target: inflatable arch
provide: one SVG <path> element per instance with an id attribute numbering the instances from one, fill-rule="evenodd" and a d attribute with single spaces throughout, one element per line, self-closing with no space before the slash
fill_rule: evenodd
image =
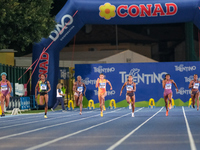
<path id="1" fill-rule="evenodd" d="M 40 43 L 35 44 L 33 47 L 33 56 L 32 60 L 34 63 L 36 59 L 40 57 L 41 58 L 33 76 L 32 81 L 32 94 L 34 94 L 35 86 L 41 74 L 46 74 L 51 85 L 52 89 L 49 94 L 49 107 L 52 107 L 55 102 L 56 86 L 58 81 L 59 61 L 59 53 L 81 28 L 86 24 L 155 24 L 168 23 L 189 22 L 193 22 L 200 30 L 200 0 L 134 0 L 92 0 L 68 0 L 66 4 L 56 16 L 56 20 L 57 24 L 54 31 L 52 31 L 50 36 L 46 39 L 43 38 Z M 48 47 L 47 51 L 41 55 L 43 49 Z"/>

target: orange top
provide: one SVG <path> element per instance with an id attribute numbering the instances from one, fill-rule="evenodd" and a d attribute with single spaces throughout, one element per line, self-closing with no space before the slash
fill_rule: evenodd
<path id="1" fill-rule="evenodd" d="M 102 82 L 101 78 L 99 81 L 98 90 L 99 93 L 105 93 L 106 91 L 106 84 L 107 80 L 105 79 L 104 78 Z"/>

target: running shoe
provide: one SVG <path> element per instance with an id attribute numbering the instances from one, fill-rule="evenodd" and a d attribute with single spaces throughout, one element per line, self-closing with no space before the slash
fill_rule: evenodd
<path id="1" fill-rule="evenodd" d="M 195 108 L 195 105 L 191 106 L 194 108 Z"/>
<path id="2" fill-rule="evenodd" d="M 169 102 L 169 109 L 171 109 L 171 104 Z"/>
<path id="3" fill-rule="evenodd" d="M 166 112 L 166 116 L 168 116 L 168 109 Z"/>
<path id="4" fill-rule="evenodd" d="M 52 108 L 51 109 L 54 113 L 54 109 Z"/>
<path id="5" fill-rule="evenodd" d="M 6 114 L 2 113 L 1 117 L 4 117 L 5 115 Z"/>
<path id="6" fill-rule="evenodd" d="M 129 109 L 132 109 L 131 102 L 129 105 Z"/>
<path id="7" fill-rule="evenodd" d="M 104 104 L 103 107 L 104 112 L 106 109 Z"/>
<path id="8" fill-rule="evenodd" d="M 103 117 L 103 112 L 101 112 L 101 117 Z"/>
<path id="9" fill-rule="evenodd" d="M 82 115 L 82 112 L 78 113 L 81 115 Z"/>
<path id="10" fill-rule="evenodd" d="M 132 113 L 132 117 L 134 117 L 134 113 Z"/>
<path id="11" fill-rule="evenodd" d="M 44 118 L 47 118 L 47 115 L 44 115 Z"/>

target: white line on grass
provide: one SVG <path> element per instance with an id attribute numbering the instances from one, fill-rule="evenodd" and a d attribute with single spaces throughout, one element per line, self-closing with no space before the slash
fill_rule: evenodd
<path id="1" fill-rule="evenodd" d="M 47 129 L 49 128 L 58 126 L 70 123 L 79 121 L 84 120 L 90 118 L 96 117 L 97 116 L 101 116 L 98 114 L 96 115 L 94 115 L 92 116 L 79 119 L 66 122 L 53 125 L 47 126 L 40 128 L 32 130 L 30 130 L 23 132 L 9 135 L 0 137 L 0 140 L 5 139 L 12 137 L 13 137 L 26 134 L 42 130 Z M 121 109 L 116 109 L 118 110 L 115 110 L 104 114 L 107 114 L 118 111 L 119 110 Z"/>
<path id="2" fill-rule="evenodd" d="M 191 132 L 187 119 L 184 108 L 182 105 L 183 114 L 184 116 L 187 129 L 189 139 L 190 143 L 191 150 L 196 150 L 196 146 Z"/>
<path id="3" fill-rule="evenodd" d="M 87 131 L 94 128 L 105 124 L 113 121 L 119 119 L 128 115 L 130 115 L 130 112 L 126 114 L 119 117 L 117 117 L 113 119 L 106 121 L 102 123 L 97 124 L 92 126 L 78 131 L 67 135 L 63 136 L 59 138 L 57 138 L 53 140 L 49 141 L 39 145 L 28 148 L 25 150 L 33 150 L 41 148 L 53 143 L 54 143 L 67 138 L 80 133 Z M 143 107 L 141 108 L 134 112 L 140 111 L 142 108 L 143 110 Z"/>
<path id="4" fill-rule="evenodd" d="M 161 109 L 149 118 L 141 124 L 139 126 L 133 130 L 128 134 L 114 144 L 107 149 L 108 150 L 113 150 L 114 149 L 127 139 L 129 137 L 140 128 L 150 120 L 160 112 L 164 107 L 161 108 Z"/>
<path id="5" fill-rule="evenodd" d="M 77 114 L 65 115 L 64 115 L 60 117 L 56 117 L 48 119 L 40 120 L 29 122 L 17 124 L 12 125 L 8 126 L 7 125 L 3 127 L 0 127 L 0 129 L 3 129 L 11 127 L 25 125 L 38 122 L 43 122 L 51 120 L 53 120 L 57 119 L 70 117 L 75 115 L 79 115 L 78 112 Z M 93 112 L 95 111 L 91 111 L 89 112 L 85 112 L 84 114 Z"/>

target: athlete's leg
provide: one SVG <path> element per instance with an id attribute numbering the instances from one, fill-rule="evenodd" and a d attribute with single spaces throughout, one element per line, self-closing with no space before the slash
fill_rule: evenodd
<path id="1" fill-rule="evenodd" d="M 43 105 L 44 95 L 40 95 L 39 101 L 40 105 Z"/>
<path id="2" fill-rule="evenodd" d="M 172 93 L 170 93 L 169 95 L 168 93 L 169 105 L 169 109 L 171 109 L 172 99 Z"/>
<path id="3" fill-rule="evenodd" d="M 2 94 L 1 94 L 0 98 L 1 104 L 1 108 L 3 114 L 4 112 L 4 106 L 5 96 Z"/>
<path id="4" fill-rule="evenodd" d="M 100 106 L 102 112 L 103 110 L 103 105 L 104 99 L 104 95 L 102 95 L 104 94 L 100 95 Z"/>
<path id="5" fill-rule="evenodd" d="M 126 100 L 129 105 L 130 103 L 130 96 L 126 95 Z"/>
<path id="6" fill-rule="evenodd" d="M 165 105 L 167 112 L 168 110 L 168 95 L 166 96 L 164 96 Z"/>
<path id="7" fill-rule="evenodd" d="M 135 107 L 135 95 L 131 97 L 132 112 L 134 113 Z"/>
<path id="8" fill-rule="evenodd" d="M 195 96 L 196 95 L 192 94 L 191 93 L 192 103 L 193 108 L 195 108 Z"/>
<path id="9" fill-rule="evenodd" d="M 10 106 L 9 105 L 10 98 L 10 94 L 7 94 L 5 98 L 6 103 L 6 107 Z"/>
<path id="10" fill-rule="evenodd" d="M 78 106 L 78 97 L 79 99 L 78 95 L 74 95 L 74 96 L 76 107 Z"/>
<path id="11" fill-rule="evenodd" d="M 82 93 L 79 97 L 79 101 L 80 111 L 80 115 L 82 112 L 82 105 L 83 97 Z"/>
<path id="12" fill-rule="evenodd" d="M 196 98 L 197 106 L 197 110 L 199 110 L 199 93 L 200 92 L 196 93 L 195 98 Z"/>
<path id="13" fill-rule="evenodd" d="M 47 115 L 48 107 L 48 94 L 46 94 L 44 95 L 45 101 L 45 115 Z"/>

